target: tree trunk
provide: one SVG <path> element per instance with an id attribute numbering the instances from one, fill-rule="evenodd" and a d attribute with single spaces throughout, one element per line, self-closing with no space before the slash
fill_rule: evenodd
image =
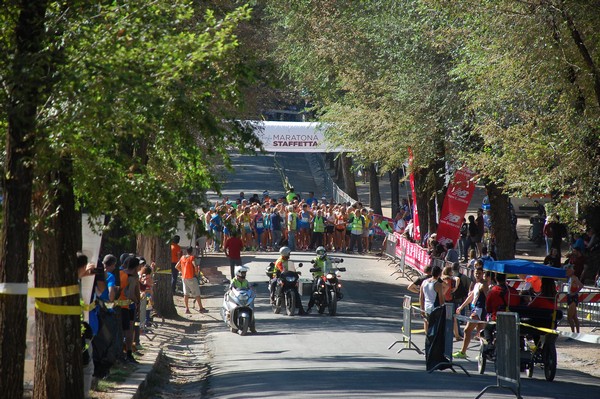
<path id="1" fill-rule="evenodd" d="M 132 252 L 136 245 L 136 235 L 122 225 L 121 219 L 117 218 L 111 220 L 110 216 L 105 216 L 104 227 L 111 226 L 105 229 L 102 234 L 99 255 L 100 253 L 100 261 L 106 254 L 113 254 L 118 260 L 122 253 Z"/>
<path id="2" fill-rule="evenodd" d="M 26 284 L 28 279 L 29 238 L 31 226 L 30 219 L 32 191 L 33 167 L 37 112 L 45 82 L 43 64 L 46 60 L 40 54 L 43 50 L 43 42 L 47 1 L 42 0 L 19 2 L 19 14 L 12 42 L 16 43 L 16 50 L 12 56 L 11 72 L 5 81 L 4 87 L 9 88 L 7 112 L 8 127 L 3 176 L 3 220 L 0 236 L 0 283 Z M 3 397 L 20 399 L 23 395 L 23 382 L 26 339 L 27 311 L 27 299 L 25 295 L 0 295 L 0 385 Z"/>
<path id="3" fill-rule="evenodd" d="M 428 209 L 429 206 L 428 193 L 426 189 L 427 184 L 426 182 L 427 170 L 421 169 L 414 172 L 415 184 L 415 188 L 417 207 L 418 211 L 420 235 L 421 239 L 429 232 L 428 226 L 429 222 Z"/>
<path id="4" fill-rule="evenodd" d="M 355 176 L 352 170 L 352 159 L 344 153 L 341 156 L 342 169 L 344 181 L 344 190 L 352 199 L 360 200 L 358 196 L 355 179 Z"/>
<path id="5" fill-rule="evenodd" d="M 380 193 L 379 184 L 379 178 L 377 173 L 377 169 L 374 163 L 369 164 L 369 205 L 371 209 L 373 209 L 374 213 L 382 215 L 381 197 Z"/>
<path id="6" fill-rule="evenodd" d="M 74 226 L 81 226 L 77 219 L 80 215 L 75 211 L 75 202 L 71 180 L 72 174 L 71 161 L 63 160 L 62 171 L 57 173 L 55 180 L 48 176 L 46 183 L 48 188 L 58 181 L 57 189 L 48 196 L 52 204 L 46 204 L 42 195 L 35 205 L 41 221 L 36 230 L 37 240 L 34 251 L 35 273 L 35 287 L 59 287 L 77 285 L 76 255 L 81 234 L 81 229 L 77 230 Z M 36 310 L 36 344 L 33 399 L 58 398 L 84 398 L 83 379 L 81 333 L 80 315 L 55 315 Z M 45 303 L 55 305 L 80 306 L 79 295 L 72 295 L 59 298 L 39 299 Z"/>
<path id="7" fill-rule="evenodd" d="M 515 255 L 515 250 L 516 238 L 511 223 L 511 219 L 509 209 L 509 198 L 499 187 L 492 183 L 488 183 L 486 187 L 490 204 L 492 229 L 496 240 L 497 255 L 497 259 L 501 260 L 514 259 Z"/>
<path id="8" fill-rule="evenodd" d="M 162 318 L 175 318 L 177 314 L 173 299 L 173 294 L 171 289 L 170 256 L 170 247 L 165 240 L 158 237 L 148 237 L 139 235 L 137 241 L 137 253 L 142 255 L 150 262 L 155 262 L 157 271 L 154 275 L 154 282 L 155 282 L 153 294 L 154 305 L 154 309 Z"/>
<path id="9" fill-rule="evenodd" d="M 391 217 L 394 218 L 400 209 L 400 199 L 399 176 L 399 170 L 397 169 L 392 170 L 389 175 L 390 180 L 391 196 Z"/>
<path id="10" fill-rule="evenodd" d="M 335 180 L 337 181 L 341 178 L 339 177 L 343 177 L 343 171 L 341 157 L 342 159 L 342 154 L 340 154 L 340 156 L 335 159 L 334 164 L 335 176 Z"/>

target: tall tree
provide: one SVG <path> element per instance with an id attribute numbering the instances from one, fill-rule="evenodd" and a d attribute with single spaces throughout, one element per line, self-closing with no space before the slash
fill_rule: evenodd
<path id="1" fill-rule="evenodd" d="M 3 221 L 0 234 L 0 283 L 23 285 L 27 283 L 31 218 L 30 217 L 37 123 L 37 114 L 42 103 L 43 93 L 48 85 L 46 43 L 46 21 L 45 16 L 48 5 L 47 0 L 33 0 L 6 4 L 1 16 L 2 26 L 2 84 L 6 91 L 2 96 L 3 102 L 1 106 L 6 116 L 6 124 L 1 124 L 7 127 L 4 169 L 2 180 L 3 200 Z M 23 381 L 26 321 L 26 295 L 19 295 L 0 295 L 0 383 L 2 394 L 12 398 L 20 398 L 23 394 Z"/>

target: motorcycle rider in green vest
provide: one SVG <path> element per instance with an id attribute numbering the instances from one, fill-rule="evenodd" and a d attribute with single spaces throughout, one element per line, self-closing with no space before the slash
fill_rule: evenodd
<path id="1" fill-rule="evenodd" d="M 319 246 L 316 251 L 316 255 L 317 255 L 313 261 L 314 263 L 314 269 L 320 269 L 312 273 L 313 278 L 313 282 L 312 286 L 311 295 L 306 312 L 310 313 L 315 301 L 314 294 L 317 290 L 320 279 L 325 275 L 331 270 L 332 266 L 331 258 L 327 257 L 326 250 L 323 246 Z"/>

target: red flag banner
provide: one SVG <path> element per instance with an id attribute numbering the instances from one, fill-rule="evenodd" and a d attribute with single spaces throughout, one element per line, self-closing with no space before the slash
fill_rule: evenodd
<path id="1" fill-rule="evenodd" d="M 456 245 L 460 235 L 460 229 L 475 189 L 475 185 L 471 180 L 474 174 L 472 170 L 465 168 L 457 170 L 446 194 L 440 216 L 437 233 L 437 241 L 443 245 L 450 241 Z"/>
<path id="2" fill-rule="evenodd" d="M 409 156 L 410 180 L 410 184 L 412 193 L 413 207 L 413 237 L 416 242 L 420 242 L 421 238 L 420 233 L 419 221 L 417 204 L 417 200 L 415 186 L 415 181 L 413 169 L 413 153 L 411 148 L 409 146 L 408 150 Z"/>

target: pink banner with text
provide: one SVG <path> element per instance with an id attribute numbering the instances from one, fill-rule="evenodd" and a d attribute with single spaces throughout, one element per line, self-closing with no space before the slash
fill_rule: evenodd
<path id="1" fill-rule="evenodd" d="M 431 258 L 426 249 L 417 244 L 410 241 L 398 233 L 393 233 L 397 240 L 396 252 L 396 256 L 401 258 L 404 253 L 404 263 L 414 269 L 418 270 L 423 273 L 426 266 L 430 264 Z"/>
<path id="2" fill-rule="evenodd" d="M 475 189 L 475 184 L 471 181 L 474 174 L 472 171 L 466 168 L 462 168 L 456 171 L 453 179 L 449 187 L 444 200 L 437 231 L 437 241 L 443 245 L 450 241 L 456 245 L 460 235 L 460 229 L 465 215 Z"/>
<path id="3" fill-rule="evenodd" d="M 409 162 L 410 174 L 409 179 L 412 193 L 413 205 L 413 237 L 416 242 L 420 242 L 421 241 L 419 220 L 417 203 L 417 199 L 415 185 L 415 181 L 413 169 L 413 153 L 411 148 L 409 146 L 408 150 L 409 156 Z"/>

